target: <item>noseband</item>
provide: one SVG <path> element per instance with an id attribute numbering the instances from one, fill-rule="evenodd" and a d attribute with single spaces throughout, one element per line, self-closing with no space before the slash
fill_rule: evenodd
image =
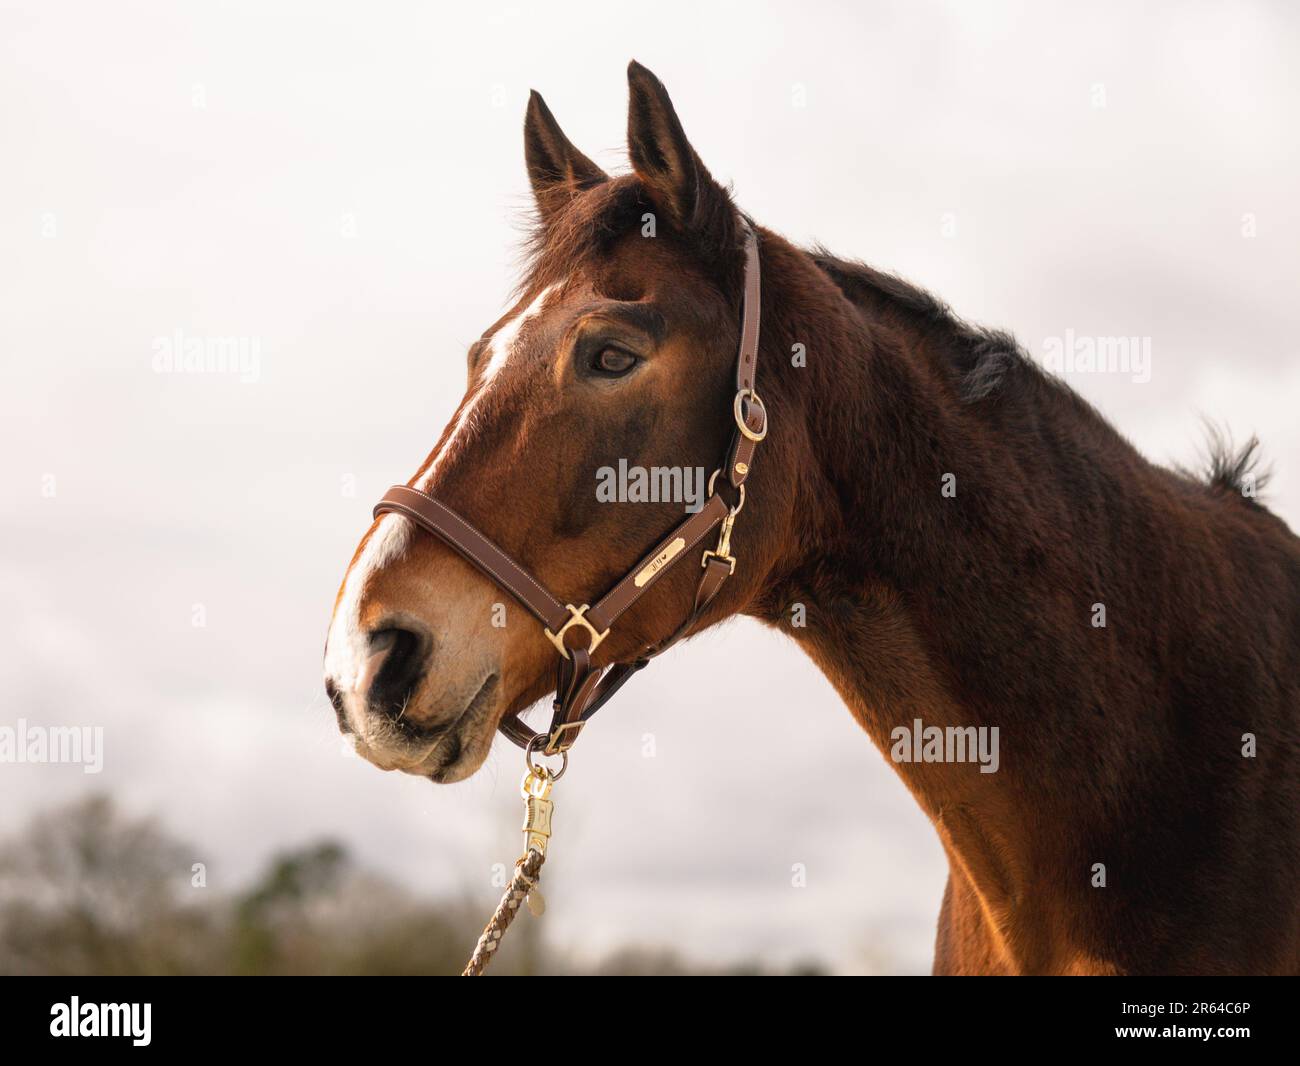
<path id="1" fill-rule="evenodd" d="M 564 604 L 524 568 L 460 515 L 428 493 L 408 486 L 393 486 L 375 507 L 374 517 L 389 513 L 401 515 L 442 540 L 512 596 L 539 621 L 559 656 L 552 721 L 546 733 L 536 733 L 511 713 L 498 728 L 530 755 L 539 749 L 545 754 L 566 756 L 585 724 L 633 674 L 685 636 L 716 596 L 737 565 L 730 544 L 734 522 L 745 502 L 745 486 L 756 447 L 768 432 L 767 412 L 754 387 L 759 339 L 761 300 L 758 242 L 753 229 L 746 224 L 742 330 L 736 366 L 736 390 L 731 413 L 736 425 L 722 465 L 713 473 L 708 486 L 708 498 L 702 508 L 675 527 L 595 604 Z M 693 607 L 681 625 L 660 643 L 644 648 L 635 658 L 596 669 L 591 658 L 619 618 L 719 525 L 717 546 L 704 552 Z M 739 497 L 732 507 L 715 490 L 723 473 Z"/>

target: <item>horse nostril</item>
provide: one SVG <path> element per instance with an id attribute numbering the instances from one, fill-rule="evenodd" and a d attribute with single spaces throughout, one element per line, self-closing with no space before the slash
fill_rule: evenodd
<path id="1" fill-rule="evenodd" d="M 340 731 L 346 735 L 351 733 L 352 729 L 347 721 L 345 706 L 342 695 L 331 678 L 327 677 L 325 681 L 326 692 L 336 714 L 336 718 Z"/>
<path id="2" fill-rule="evenodd" d="M 369 637 L 370 656 L 380 659 L 378 670 L 368 688 L 367 699 L 370 708 L 396 719 L 402 715 L 408 700 L 423 677 L 429 653 L 428 641 L 413 631 L 397 627 L 391 627 L 372 632 Z"/>

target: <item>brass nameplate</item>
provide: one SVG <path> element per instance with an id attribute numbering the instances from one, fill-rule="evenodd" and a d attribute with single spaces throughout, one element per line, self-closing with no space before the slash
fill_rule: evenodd
<path id="1" fill-rule="evenodd" d="M 645 566 L 636 576 L 634 580 L 635 586 L 639 588 L 645 586 L 665 566 L 682 551 L 685 546 L 685 541 L 683 537 L 677 537 Z"/>

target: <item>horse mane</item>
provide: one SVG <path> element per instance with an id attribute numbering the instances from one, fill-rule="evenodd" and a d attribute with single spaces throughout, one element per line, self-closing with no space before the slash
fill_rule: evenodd
<path id="1" fill-rule="evenodd" d="M 862 262 L 838 258 L 819 243 L 806 253 L 855 305 L 885 305 L 928 333 L 942 337 L 957 396 L 962 404 L 973 404 L 1004 391 L 1046 391 L 1055 399 L 1109 427 L 1108 421 L 1088 402 L 1030 358 L 1010 333 L 972 325 L 956 315 L 944 301 L 895 274 L 880 271 Z M 1254 507 L 1271 474 L 1271 469 L 1261 467 L 1260 441 L 1254 435 L 1238 449 L 1229 433 L 1210 422 L 1206 423 L 1206 456 L 1200 468 L 1175 467 L 1175 473 L 1203 487 L 1232 494 Z"/>
<path id="2" fill-rule="evenodd" d="M 818 267 L 832 279 L 850 301 L 861 306 L 866 301 L 886 304 L 926 332 L 942 336 L 954 376 L 954 384 L 961 403 L 971 404 L 987 398 L 1017 379 L 1046 377 L 1041 370 L 1025 353 L 1011 334 L 970 324 L 953 313 L 949 305 L 931 293 L 896 275 L 878 270 L 860 261 L 840 259 L 820 245 L 816 245 L 808 253 Z"/>
<path id="3" fill-rule="evenodd" d="M 1242 447 L 1237 447 L 1228 431 L 1210 421 L 1205 421 L 1206 453 L 1200 469 L 1179 467 L 1178 472 L 1184 476 L 1203 483 L 1213 489 L 1233 494 L 1253 506 L 1260 506 L 1260 495 L 1273 475 L 1271 467 L 1264 466 L 1259 438 L 1253 434 Z"/>

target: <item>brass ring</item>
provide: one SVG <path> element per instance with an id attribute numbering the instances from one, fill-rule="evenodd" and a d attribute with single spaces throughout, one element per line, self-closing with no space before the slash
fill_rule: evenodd
<path id="1" fill-rule="evenodd" d="M 552 771 L 545 767 L 539 767 L 533 763 L 533 756 L 538 746 L 549 739 L 548 734 L 539 733 L 534 735 L 525 748 L 525 754 L 526 764 L 529 770 L 536 774 L 540 772 L 546 773 L 552 782 L 558 781 L 567 770 L 569 758 L 567 750 L 560 753 L 562 761 L 559 771 Z"/>
<path id="2" fill-rule="evenodd" d="M 746 494 L 745 485 L 742 483 L 739 487 L 739 499 L 738 503 L 734 509 L 729 509 L 729 513 L 732 518 L 739 514 L 745 504 Z M 717 468 L 711 475 L 707 486 L 706 495 L 712 497 L 715 493 L 715 487 L 716 481 L 721 472 L 721 468 Z"/>
<path id="3" fill-rule="evenodd" d="M 760 442 L 765 439 L 768 431 L 768 417 L 764 403 L 753 388 L 746 388 L 738 391 L 733 402 L 733 412 L 736 424 L 742 435 L 753 442 Z M 746 398 L 763 413 L 763 424 L 760 433 L 750 430 L 742 414 L 742 402 Z"/>

